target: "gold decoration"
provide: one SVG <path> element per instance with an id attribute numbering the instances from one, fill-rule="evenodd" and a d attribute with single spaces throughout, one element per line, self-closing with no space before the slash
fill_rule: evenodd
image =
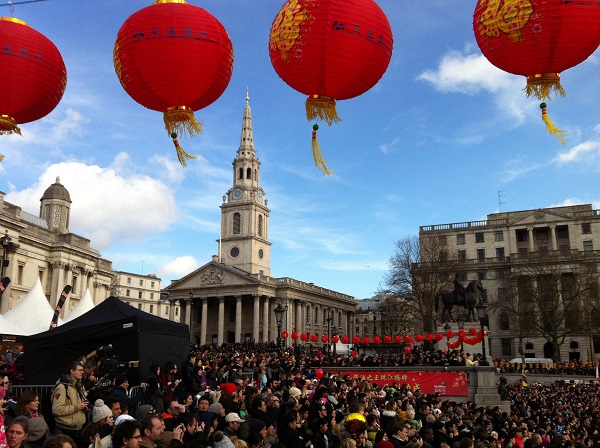
<path id="1" fill-rule="evenodd" d="M 338 115 L 336 109 L 336 100 L 330 97 L 318 95 L 309 95 L 305 103 L 307 119 L 310 121 L 314 119 L 320 119 L 326 122 L 330 127 L 333 122 L 340 122 L 341 120 Z"/>

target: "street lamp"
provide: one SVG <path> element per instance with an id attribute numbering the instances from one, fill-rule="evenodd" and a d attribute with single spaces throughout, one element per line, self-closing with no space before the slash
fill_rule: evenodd
<path id="1" fill-rule="evenodd" d="M 286 309 L 281 306 L 281 303 L 278 303 L 278 305 L 274 310 L 278 331 L 277 339 L 278 343 L 278 347 L 281 347 L 282 345 L 281 328 L 282 330 L 283 317 L 285 310 Z"/>
<path id="2" fill-rule="evenodd" d="M 9 251 L 15 246 L 12 242 L 12 238 L 8 234 L 7 229 L 4 236 L 0 240 L 0 245 L 2 246 L 3 250 L 2 260 L 2 264 L 0 268 L 0 279 L 4 278 L 5 270 L 8 264 L 7 256 Z"/>
<path id="3" fill-rule="evenodd" d="M 460 334 L 460 330 L 464 330 L 465 320 L 464 314 L 462 312 L 458 314 L 457 321 L 457 322 L 459 330 L 459 338 L 461 335 Z M 461 336 L 461 353 L 464 350 L 463 341 Z"/>
<path id="4" fill-rule="evenodd" d="M 487 315 L 486 311 L 487 305 L 483 303 L 482 297 L 479 301 L 475 307 L 477 312 L 480 324 L 482 341 L 482 355 L 483 359 L 480 365 L 484 366 L 488 366 L 490 364 L 487 360 L 485 342 L 485 336 L 484 325 L 487 319 Z"/>
<path id="5" fill-rule="evenodd" d="M 331 332 L 332 338 L 338 335 L 338 330 L 336 326 L 335 325 L 331 328 Z M 337 343 L 334 341 L 332 341 L 333 349 L 333 355 L 335 358 L 336 354 L 336 347 Z"/>

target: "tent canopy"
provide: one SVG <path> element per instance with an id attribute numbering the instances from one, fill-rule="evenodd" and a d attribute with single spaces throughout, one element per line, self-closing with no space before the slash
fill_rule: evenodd
<path id="1" fill-rule="evenodd" d="M 79 317 L 94 308 L 95 305 L 91 296 L 89 289 L 87 289 L 77 305 L 68 313 L 63 320 L 65 323 L 73 320 Z"/>
<path id="2" fill-rule="evenodd" d="M 113 345 L 113 354 L 121 362 L 140 361 L 138 370 L 111 372 L 129 374 L 132 385 L 140 379 L 145 380 L 153 363 L 162 366 L 169 360 L 180 365 L 186 357 L 189 350 L 190 339 L 188 326 L 170 321 L 144 312 L 124 303 L 115 297 L 110 297 L 79 317 L 54 329 L 24 338 L 25 364 L 25 383 L 30 384 L 54 384 L 69 363 L 84 355 L 89 354 L 98 348 L 109 344 Z"/>

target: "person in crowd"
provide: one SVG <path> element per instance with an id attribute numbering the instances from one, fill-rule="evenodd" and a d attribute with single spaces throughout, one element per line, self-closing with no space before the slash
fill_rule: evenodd
<path id="1" fill-rule="evenodd" d="M 237 436 L 241 424 L 246 421 L 240 417 L 238 413 L 232 412 L 227 414 L 225 418 L 226 426 L 223 431 L 225 435 L 231 439 L 233 436 Z"/>
<path id="2" fill-rule="evenodd" d="M 29 448 L 41 448 L 46 440 L 49 436 L 49 431 L 48 426 L 45 421 L 42 417 L 34 417 L 28 419 L 28 429 L 26 441 L 26 446 Z M 15 419 L 17 420 L 26 416 L 19 416 Z"/>
<path id="3" fill-rule="evenodd" d="M 164 406 L 163 401 L 164 393 L 162 388 L 160 376 L 161 369 L 158 364 L 153 364 L 150 368 L 150 372 L 148 377 L 146 381 L 147 384 L 145 392 L 148 398 L 148 403 L 155 409 L 158 414 L 162 414 L 164 410 Z"/>
<path id="4" fill-rule="evenodd" d="M 51 436 L 46 439 L 43 444 L 42 448 L 77 448 L 74 443 L 73 439 L 66 435 L 54 435 L 56 436 Z"/>
<path id="5" fill-rule="evenodd" d="M 119 374 L 115 378 L 114 385 L 111 391 L 110 396 L 116 398 L 120 402 L 122 406 L 127 405 L 130 409 L 133 404 L 133 400 L 129 397 L 128 393 L 129 383 L 127 376 Z"/>
<path id="6" fill-rule="evenodd" d="M 177 424 L 177 418 L 181 412 L 185 412 L 184 406 L 179 404 L 179 401 L 173 400 L 168 403 L 167 408 L 162 414 L 162 418 L 164 422 L 167 431 L 172 431 Z"/>
<path id="7" fill-rule="evenodd" d="M 28 418 L 32 418 L 42 416 L 39 412 L 39 407 L 40 403 L 39 396 L 35 391 L 31 390 L 24 390 L 19 396 L 17 401 L 17 405 L 16 416 L 24 415 Z"/>
<path id="8" fill-rule="evenodd" d="M 164 367 L 160 374 L 161 384 L 163 392 L 163 401 L 165 408 L 169 403 L 169 402 L 175 399 L 174 392 L 177 387 L 181 381 L 178 375 L 178 371 L 177 366 L 172 362 L 167 362 Z"/>
<path id="9" fill-rule="evenodd" d="M 82 428 L 81 439 L 86 444 L 93 444 L 96 437 L 101 439 L 112 433 L 114 422 L 113 415 L 109 407 L 104 402 L 102 399 L 97 399 L 92 409 L 92 419 Z"/>
<path id="10" fill-rule="evenodd" d="M 165 430 L 163 423 L 159 416 L 155 414 L 147 415 L 141 419 L 141 441 L 140 446 L 144 448 L 155 448 Z"/>
<path id="11" fill-rule="evenodd" d="M 81 442 L 80 437 L 81 430 L 87 419 L 88 408 L 89 404 L 85 398 L 85 391 L 81 383 L 83 375 L 83 367 L 79 362 L 75 361 L 68 365 L 66 372 L 57 382 L 52 397 L 52 410 L 55 420 L 55 429 L 57 434 L 64 434 L 70 436 L 78 446 Z"/>
<path id="12" fill-rule="evenodd" d="M 27 448 L 26 439 L 28 434 L 29 426 L 28 421 L 29 421 L 26 417 L 22 416 L 14 419 L 12 423 L 6 428 L 6 446 L 9 448 Z"/>
<path id="13" fill-rule="evenodd" d="M 196 360 L 196 355 L 194 352 L 190 352 L 187 357 L 187 359 L 184 363 L 181 370 L 184 391 L 192 393 L 196 393 L 195 387 L 196 385 L 194 377 L 194 368 Z"/>
<path id="14" fill-rule="evenodd" d="M 194 392 L 196 394 L 206 391 L 207 387 L 207 382 L 206 373 L 203 367 L 203 362 L 201 358 L 197 358 L 193 370 Z"/>
<path id="15" fill-rule="evenodd" d="M 139 448 L 141 441 L 141 424 L 134 419 L 130 419 L 123 422 L 116 426 L 112 436 L 112 448 Z"/>

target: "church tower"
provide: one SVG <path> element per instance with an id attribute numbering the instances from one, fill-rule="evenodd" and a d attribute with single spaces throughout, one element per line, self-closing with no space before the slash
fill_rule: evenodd
<path id="1" fill-rule="evenodd" d="M 223 263 L 236 267 L 250 273 L 270 276 L 270 243 L 268 239 L 268 225 L 269 215 L 268 202 L 265 198 L 264 190 L 259 186 L 260 162 L 257 158 L 253 140 L 252 117 L 247 93 L 242 126 L 240 145 L 233 163 L 233 185 L 223 197 L 223 203 L 221 207 L 221 234 L 219 256 Z"/>
<path id="2" fill-rule="evenodd" d="M 56 182 L 46 189 L 41 199 L 40 213 L 39 217 L 47 221 L 49 230 L 58 233 L 69 233 L 70 210 L 72 202 L 68 191 L 60 182 L 60 177 L 56 177 Z"/>

